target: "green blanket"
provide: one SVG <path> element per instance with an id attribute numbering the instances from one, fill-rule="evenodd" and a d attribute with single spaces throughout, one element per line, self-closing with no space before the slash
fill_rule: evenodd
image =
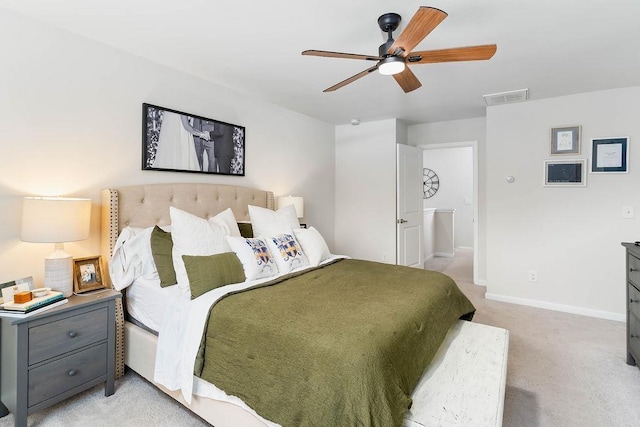
<path id="1" fill-rule="evenodd" d="M 232 395 L 238 396 L 262 416 L 285 427 L 312 426 L 401 426 L 406 412 L 411 406 L 411 392 L 443 340 L 450 326 L 460 318 L 470 319 L 475 309 L 450 277 L 436 272 L 358 260 L 343 260 L 338 262 L 255 289 L 231 295 L 221 300 L 212 308 L 203 340 L 204 362 L 199 376 Z"/>

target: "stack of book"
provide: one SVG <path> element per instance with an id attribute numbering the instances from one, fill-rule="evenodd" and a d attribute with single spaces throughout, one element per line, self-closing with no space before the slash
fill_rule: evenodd
<path id="1" fill-rule="evenodd" d="M 61 292 L 55 291 L 49 291 L 46 295 L 33 298 L 29 301 L 22 303 L 16 303 L 13 301 L 6 302 L 0 305 L 0 316 L 23 317 L 41 312 L 54 307 L 68 302 Z"/>

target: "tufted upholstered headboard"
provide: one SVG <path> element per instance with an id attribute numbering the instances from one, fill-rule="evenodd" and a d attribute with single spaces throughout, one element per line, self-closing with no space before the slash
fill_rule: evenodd
<path id="1" fill-rule="evenodd" d="M 126 226 L 145 227 L 170 224 L 169 207 L 173 206 L 204 218 L 212 216 L 230 207 L 238 221 L 249 221 L 248 204 L 275 210 L 275 201 L 273 192 L 237 186 L 200 183 L 177 183 L 175 184 L 156 184 L 129 186 L 112 189 L 102 189 L 101 194 L 101 253 L 104 271 L 103 275 L 109 282 L 108 267 L 110 258 L 120 231 Z M 119 300 L 116 309 L 117 326 L 116 331 L 116 379 L 124 375 L 124 314 Z"/>

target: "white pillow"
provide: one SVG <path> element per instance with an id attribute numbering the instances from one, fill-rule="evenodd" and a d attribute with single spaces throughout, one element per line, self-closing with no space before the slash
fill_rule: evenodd
<path id="1" fill-rule="evenodd" d="M 295 207 L 291 205 L 284 206 L 276 211 L 260 207 L 249 205 L 248 209 L 254 236 L 273 236 L 277 234 L 290 233 L 295 229 L 300 228 L 300 224 L 296 215 Z"/>
<path id="2" fill-rule="evenodd" d="M 171 235 L 173 243 L 172 257 L 178 285 L 183 292 L 190 295 L 190 287 L 188 278 L 182 257 L 184 255 L 194 255 L 203 256 L 216 254 L 231 251 L 225 239 L 227 232 L 227 228 L 223 226 L 171 206 L 170 208 L 171 226 L 172 230 Z"/>
<path id="3" fill-rule="evenodd" d="M 227 231 L 226 235 L 233 236 L 241 236 L 237 222 L 231 208 L 227 208 L 227 209 L 212 217 L 207 220 L 211 223 L 217 224 L 224 227 Z"/>
<path id="4" fill-rule="evenodd" d="M 122 230 L 116 242 L 112 256 L 109 265 L 109 271 L 112 284 L 115 289 L 119 291 L 127 287 L 137 279 L 141 277 L 148 277 L 152 279 L 157 276 L 157 272 L 152 256 L 150 244 L 150 236 L 153 226 L 145 229 L 129 227 L 122 228 Z"/>
<path id="5" fill-rule="evenodd" d="M 278 267 L 275 262 L 275 259 L 269 249 L 264 239 L 258 238 L 253 238 L 235 237 L 227 236 L 226 239 L 231 249 L 238 257 L 242 263 L 245 274 L 247 280 L 253 280 L 273 276 L 278 273 Z"/>
<path id="6" fill-rule="evenodd" d="M 309 262 L 300 245 L 295 238 L 294 232 L 278 234 L 267 239 L 267 244 L 276 261 L 280 273 L 287 273 L 295 269 L 306 266 L 309 266 Z"/>
<path id="7" fill-rule="evenodd" d="M 312 226 L 310 228 L 304 229 L 298 229 L 294 230 L 295 237 L 301 245 L 304 252 L 308 259 L 311 266 L 317 266 L 323 261 L 331 256 L 329 249 L 322 235 Z"/>

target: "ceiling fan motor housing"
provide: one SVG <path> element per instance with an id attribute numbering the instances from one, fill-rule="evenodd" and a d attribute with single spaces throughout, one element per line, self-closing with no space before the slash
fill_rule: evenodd
<path id="1" fill-rule="evenodd" d="M 378 19 L 378 24 L 381 30 L 388 34 L 388 39 L 386 42 L 379 46 L 379 57 L 386 57 L 390 56 L 388 52 L 389 48 L 393 45 L 394 41 L 392 37 L 392 32 L 397 29 L 401 21 L 401 15 L 394 13 L 388 13 L 381 15 Z"/>

